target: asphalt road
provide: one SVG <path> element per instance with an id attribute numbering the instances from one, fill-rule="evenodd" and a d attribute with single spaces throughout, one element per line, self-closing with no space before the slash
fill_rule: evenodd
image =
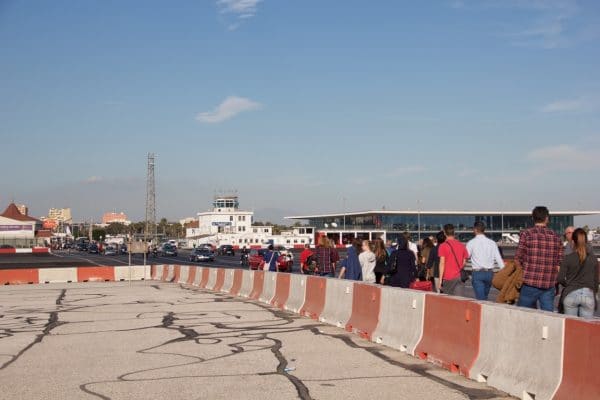
<path id="1" fill-rule="evenodd" d="M 447 400 L 480 399 L 497 400 L 510 398 L 503 393 L 392 349 L 369 342 L 342 330 L 250 301 L 175 284 L 145 281 L 128 284 L 119 282 L 103 283 L 29 285 L 0 287 L 0 382 L 3 382 L 0 399 L 186 399 L 304 399 L 443 399 Z"/>

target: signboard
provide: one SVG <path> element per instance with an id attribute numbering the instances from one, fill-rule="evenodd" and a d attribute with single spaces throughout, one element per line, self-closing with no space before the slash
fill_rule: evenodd
<path id="1" fill-rule="evenodd" d="M 212 226 L 223 227 L 227 226 L 231 226 L 233 224 L 230 222 L 212 222 Z"/>
<path id="2" fill-rule="evenodd" d="M 147 248 L 148 248 L 145 242 L 141 241 L 136 241 L 134 242 L 130 242 L 128 248 L 129 246 L 129 251 L 130 253 L 139 254 L 143 254 L 147 252 Z"/>
<path id="3" fill-rule="evenodd" d="M 0 231 L 32 231 L 34 226 L 30 225 L 0 225 Z"/>

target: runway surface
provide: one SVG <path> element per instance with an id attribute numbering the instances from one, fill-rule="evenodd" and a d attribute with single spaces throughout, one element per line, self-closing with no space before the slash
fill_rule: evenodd
<path id="1" fill-rule="evenodd" d="M 7 286 L 0 288 L 0 381 L 4 382 L 0 398 L 5 399 L 235 399 L 417 399 L 509 399 L 506 395 L 477 382 L 471 381 L 399 352 L 361 339 L 342 330 L 253 302 L 174 284 L 145 281 L 133 283 L 101 283 Z"/>

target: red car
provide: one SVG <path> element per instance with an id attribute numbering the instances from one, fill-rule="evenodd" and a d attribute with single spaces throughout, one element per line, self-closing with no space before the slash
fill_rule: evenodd
<path id="1" fill-rule="evenodd" d="M 257 270 L 262 269 L 262 266 L 264 266 L 264 254 L 269 250 L 263 249 L 252 249 L 249 254 L 248 260 L 249 266 L 251 270 Z M 289 260 L 287 256 L 283 255 L 280 255 L 277 260 L 278 266 L 280 272 L 291 272 L 293 261 Z"/>

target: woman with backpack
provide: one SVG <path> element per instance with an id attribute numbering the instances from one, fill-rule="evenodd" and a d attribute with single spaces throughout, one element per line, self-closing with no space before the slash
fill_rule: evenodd
<path id="1" fill-rule="evenodd" d="M 395 287 L 409 288 L 410 284 L 416 279 L 416 260 L 414 252 L 409 249 L 408 242 L 405 237 L 401 235 L 398 239 L 398 245 L 396 250 L 390 255 L 388 263 L 388 285 Z"/>

